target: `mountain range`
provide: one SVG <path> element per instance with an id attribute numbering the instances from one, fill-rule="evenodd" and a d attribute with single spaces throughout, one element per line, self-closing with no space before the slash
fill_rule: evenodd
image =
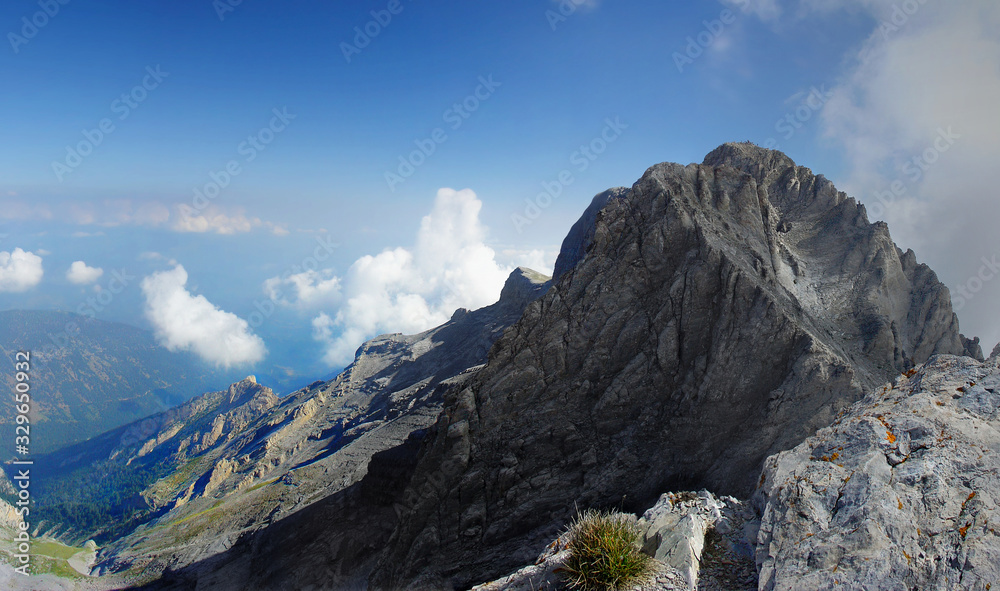
<path id="1" fill-rule="evenodd" d="M 100 320 L 68 312 L 15 310 L 0 312 L 0 350 L 12 370 L 4 373 L 9 391 L 14 389 L 14 356 L 19 351 L 31 352 L 32 431 L 31 448 L 34 453 L 49 452 L 161 411 L 225 383 L 225 374 L 197 362 L 191 355 L 171 352 L 159 345 L 151 333 L 128 325 Z M 0 424 L 12 425 L 15 414 L 13 397 L 5 397 L 0 404 Z M 5 457 L 13 456 L 13 437 L 2 441 Z"/>
<path id="2" fill-rule="evenodd" d="M 523 268 L 512 272 L 497 303 L 477 311 L 458 310 L 447 324 L 417 335 L 383 335 L 365 343 L 345 372 L 280 398 L 253 377 L 40 458 L 36 531 L 75 545 L 92 538 L 100 547 L 80 588 L 193 589 L 468 589 L 535 589 L 559 568 L 559 540 L 578 508 L 611 509 L 642 516 L 644 547 L 665 569 L 656 589 L 688 588 L 706 581 L 737 580 L 750 588 L 944 588 L 958 576 L 985 590 L 1000 551 L 992 515 L 999 400 L 996 390 L 1000 347 L 986 360 L 977 340 L 961 335 L 948 290 L 914 253 L 896 247 L 884 222 L 871 223 L 863 206 L 782 153 L 744 143 L 719 146 L 701 164 L 652 166 L 631 188 L 615 188 L 596 196 L 564 240 L 552 279 Z M 925 533 L 907 531 L 911 517 Z"/>

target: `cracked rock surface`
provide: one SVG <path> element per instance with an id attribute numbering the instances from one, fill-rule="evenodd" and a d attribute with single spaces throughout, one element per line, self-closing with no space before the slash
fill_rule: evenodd
<path id="1" fill-rule="evenodd" d="M 1000 397 L 1000 347 L 985 364 L 966 357 L 940 356 L 864 398 L 835 422 L 795 448 L 768 459 L 754 502 L 763 515 L 757 552 L 761 591 L 807 589 L 949 590 L 954 589 L 988 590 L 1000 581 Z"/>

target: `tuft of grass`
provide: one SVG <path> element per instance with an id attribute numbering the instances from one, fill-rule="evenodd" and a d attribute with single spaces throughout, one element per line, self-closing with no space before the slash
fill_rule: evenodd
<path id="1" fill-rule="evenodd" d="M 568 546 L 570 553 L 562 568 L 571 588 L 586 591 L 618 591 L 647 581 L 654 573 L 654 560 L 641 552 L 639 537 L 641 532 L 633 517 L 620 513 L 608 513 L 589 510 L 578 514 L 568 530 L 569 537 Z"/>

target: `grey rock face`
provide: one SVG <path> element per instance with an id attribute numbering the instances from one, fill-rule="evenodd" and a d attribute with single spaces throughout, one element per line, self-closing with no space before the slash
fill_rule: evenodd
<path id="1" fill-rule="evenodd" d="M 424 444 L 409 490 L 427 490 L 404 516 L 370 580 L 373 588 L 462 586 L 489 579 L 531 560 L 570 518 L 574 507 L 620 507 L 636 512 L 652 504 L 662 491 L 702 485 L 722 494 L 749 495 L 765 457 L 797 445 L 872 388 L 937 353 L 962 354 L 965 350 L 947 290 L 930 270 L 894 245 L 884 224 L 869 224 L 862 206 L 781 153 L 729 143 L 710 154 L 703 165 L 664 164 L 652 167 L 624 198 L 610 199 L 596 217 L 587 250 L 493 347 L 488 365 L 462 387 L 449 392 L 445 409 Z"/>
<path id="2" fill-rule="evenodd" d="M 994 363 L 981 364 L 968 357 L 941 356 L 859 401 L 831 427 L 822 430 L 795 448 L 768 459 L 754 501 L 763 515 L 757 553 L 761 590 L 835 589 L 932 590 L 967 589 L 986 590 L 1000 582 L 1000 514 L 997 509 L 1000 493 L 1000 368 Z"/>

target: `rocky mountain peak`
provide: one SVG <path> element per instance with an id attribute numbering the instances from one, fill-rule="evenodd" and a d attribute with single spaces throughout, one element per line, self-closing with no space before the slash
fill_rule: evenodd
<path id="1" fill-rule="evenodd" d="M 782 152 L 761 147 L 749 142 L 732 142 L 723 144 L 708 154 L 703 161 L 703 165 L 714 167 L 728 166 L 739 169 L 752 175 L 761 183 L 767 173 L 795 167 L 794 161 Z"/>
<path id="2" fill-rule="evenodd" d="M 254 376 L 251 375 L 244 379 L 231 385 L 227 391 L 229 405 L 230 404 L 242 405 L 256 398 L 261 398 L 265 400 L 271 401 L 272 397 L 276 402 L 277 397 L 270 389 L 258 384 Z"/>
<path id="3" fill-rule="evenodd" d="M 576 506 L 645 510 L 665 490 L 703 486 L 721 494 L 749 495 L 765 458 L 800 443 L 869 391 L 939 353 L 962 355 L 966 349 L 947 289 L 930 269 L 894 245 L 885 224 L 870 224 L 861 205 L 782 153 L 746 144 L 725 144 L 707 156 L 703 165 L 662 164 L 651 167 L 631 189 L 614 189 L 597 197 L 568 235 L 555 270 L 555 284 L 493 345 L 488 364 L 465 386 L 448 391 L 446 409 L 428 436 L 410 484 L 418 500 L 403 517 L 370 580 L 376 588 L 402 586 L 419 579 L 433 585 L 462 587 L 532 559 Z"/>
<path id="4" fill-rule="evenodd" d="M 538 292 L 551 278 L 531 269 L 524 267 L 517 267 L 509 276 L 501 292 L 500 303 L 507 303 L 521 307 L 538 297 Z"/>

